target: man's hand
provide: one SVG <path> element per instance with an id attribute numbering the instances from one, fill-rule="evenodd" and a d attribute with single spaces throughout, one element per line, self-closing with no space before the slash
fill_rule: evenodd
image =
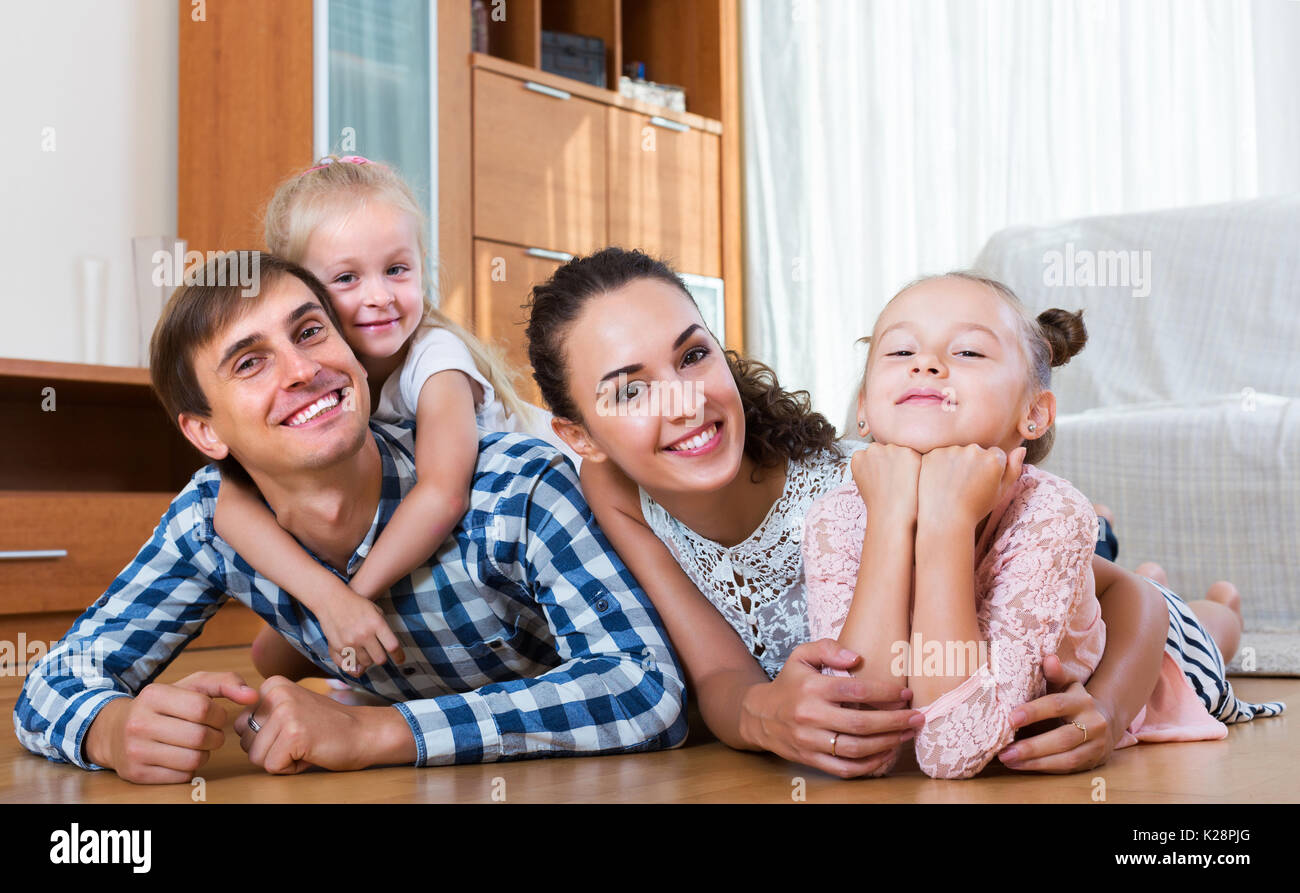
<path id="1" fill-rule="evenodd" d="M 257 692 L 235 673 L 197 672 L 173 684 L 154 683 L 147 686 L 134 698 L 118 698 L 102 708 L 85 737 L 85 756 L 92 763 L 112 769 L 123 779 L 140 784 L 182 783 L 190 781 L 196 772 L 224 742 L 224 727 L 228 713 L 214 701 L 220 696 L 244 705 L 256 702 Z"/>
<path id="2" fill-rule="evenodd" d="M 1012 715 L 1016 728 L 1052 720 L 1061 723 L 1048 731 L 1015 742 L 999 754 L 999 758 L 1008 768 L 1019 771 L 1063 774 L 1087 770 L 1103 764 L 1109 759 L 1119 733 L 1104 710 L 1075 676 L 1065 670 L 1055 654 L 1044 658 L 1043 668 L 1049 685 L 1049 694 L 1018 707 Z M 1075 720 L 1087 729 L 1087 736 L 1074 724 Z"/>
<path id="3" fill-rule="evenodd" d="M 252 762 L 273 774 L 295 774 L 314 766 L 333 771 L 349 771 L 381 764 L 413 764 L 417 756 L 416 744 L 408 724 L 396 708 L 348 706 L 304 688 L 281 676 L 271 676 L 260 688 L 261 700 L 254 708 L 241 713 L 234 724 L 242 747 Z M 249 717 L 254 718 L 260 729 L 254 732 L 249 725 Z"/>

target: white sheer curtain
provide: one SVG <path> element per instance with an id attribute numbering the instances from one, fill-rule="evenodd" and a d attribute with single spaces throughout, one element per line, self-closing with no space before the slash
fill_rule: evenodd
<path id="1" fill-rule="evenodd" d="M 838 425 L 854 389 L 865 351 L 852 342 L 868 332 L 880 308 L 897 289 L 917 276 L 969 265 L 986 239 L 1002 227 L 1096 214 L 1199 204 L 1300 188 L 1300 139 L 1296 124 L 1300 3 L 1272 0 L 747 0 L 742 4 L 745 128 L 748 352 L 774 366 L 785 385 L 811 390 L 816 406 Z"/>
<path id="2" fill-rule="evenodd" d="M 430 4 L 424 0 L 329 0 L 327 7 L 329 28 L 328 151 L 343 155 L 359 154 L 395 166 L 409 183 L 428 215 L 433 214 L 433 145 L 430 126 L 433 88 Z"/>

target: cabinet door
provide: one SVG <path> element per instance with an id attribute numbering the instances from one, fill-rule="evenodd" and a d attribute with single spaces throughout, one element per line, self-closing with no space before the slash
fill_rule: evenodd
<path id="1" fill-rule="evenodd" d="M 529 82 L 477 69 L 474 73 L 473 163 L 474 167 L 474 236 L 529 247 L 583 254 L 604 246 L 606 237 L 606 119 L 603 105 Z"/>
<path id="2" fill-rule="evenodd" d="M 609 225 L 610 243 L 627 248 L 637 248 L 666 259 L 677 271 L 710 276 L 721 276 L 720 180 L 719 137 L 669 121 L 612 107 L 608 109 L 610 140 L 610 196 Z"/>
<path id="3" fill-rule="evenodd" d="M 541 257 L 517 246 L 475 239 L 475 307 L 476 333 L 481 340 L 498 344 L 506 350 L 507 359 L 520 374 L 515 383 L 521 398 L 540 406 L 545 406 L 532 375 L 525 334 L 527 312 L 524 306 L 529 299 L 533 285 L 547 280 L 563 260 L 558 257 Z"/>

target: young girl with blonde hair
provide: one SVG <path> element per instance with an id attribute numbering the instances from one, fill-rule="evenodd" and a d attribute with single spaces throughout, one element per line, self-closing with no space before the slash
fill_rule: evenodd
<path id="1" fill-rule="evenodd" d="M 808 511 L 803 544 L 811 635 L 832 637 L 864 658 L 853 674 L 867 681 L 905 683 L 926 720 L 913 745 L 920 768 L 933 777 L 966 778 L 979 772 L 1015 739 L 1015 708 L 1045 691 L 1044 662 L 1049 654 L 1081 679 L 1092 675 L 1106 645 L 1106 630 L 1095 593 L 1091 558 L 1096 541 L 1096 517 L 1089 501 L 1067 482 L 1034 466 L 1050 449 L 1056 408 L 1049 371 L 1077 354 L 1087 338 L 1080 314 L 1048 309 L 1034 320 L 1005 285 L 967 273 L 921 279 L 896 294 L 877 320 L 859 393 L 858 426 L 875 441 L 852 457 L 852 479 L 824 495 Z M 1252 704 L 1236 699 L 1224 671 L 1242 631 L 1238 606 L 1214 601 L 1188 604 L 1160 585 L 1167 604 L 1169 629 L 1156 686 L 1116 747 L 1142 742 L 1225 738 L 1226 724 L 1282 712 L 1281 703 Z M 1050 734 L 1087 740 L 1089 729 L 1076 720 Z"/>
<path id="2" fill-rule="evenodd" d="M 549 426 L 549 414 L 520 400 L 512 384 L 513 374 L 497 350 L 484 345 L 433 305 L 425 219 L 410 188 L 392 168 L 358 156 L 331 157 L 280 184 L 266 209 L 265 234 L 269 251 L 306 268 L 325 285 L 345 338 L 367 372 L 372 418 L 389 423 L 415 422 L 417 481 L 348 582 L 323 567 L 280 527 L 258 495 L 241 482 L 223 481 L 216 513 L 217 532 L 265 576 L 290 593 L 316 616 L 338 667 L 353 677 L 391 657 L 402 664 L 405 654 L 374 600 L 435 552 L 465 515 L 481 430 L 527 432 L 563 448 Z M 263 674 L 296 675 L 306 663 L 281 637 L 265 632 L 254 645 L 254 662 Z M 282 424 L 307 426 L 342 402 L 344 410 L 356 405 L 354 395 L 335 393 L 303 407 Z M 262 370 L 256 354 L 237 360 L 236 375 L 256 375 Z"/>

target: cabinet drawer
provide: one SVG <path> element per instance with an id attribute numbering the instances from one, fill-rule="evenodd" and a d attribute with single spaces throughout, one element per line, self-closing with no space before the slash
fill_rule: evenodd
<path id="1" fill-rule="evenodd" d="M 576 96 L 556 97 L 553 88 L 530 89 L 528 82 L 481 70 L 474 70 L 473 107 L 474 235 L 480 238 L 581 254 L 604 246 L 606 239 L 606 110 L 602 105 Z"/>
<path id="2" fill-rule="evenodd" d="M 109 587 L 113 580 L 146 543 L 175 494 L 171 493 L 0 491 L 0 615 L 84 610 Z M 47 558 L 5 558 L 3 552 L 62 550 L 67 555 Z"/>
<path id="3" fill-rule="evenodd" d="M 716 277 L 721 275 L 720 170 L 720 141 L 716 135 L 646 115 L 612 107 L 607 110 L 610 148 L 609 163 L 610 200 L 609 213 L 609 243 L 639 249 L 666 259 L 677 271 Z"/>
<path id="4" fill-rule="evenodd" d="M 532 376 L 526 337 L 527 312 L 524 308 L 533 286 L 548 279 L 563 261 L 559 258 L 539 256 L 517 246 L 477 239 L 475 243 L 475 317 L 476 333 L 483 341 L 497 343 L 505 349 L 508 360 L 520 374 L 516 381 L 518 393 L 524 399 L 539 406 L 544 406 L 540 393 Z"/>

